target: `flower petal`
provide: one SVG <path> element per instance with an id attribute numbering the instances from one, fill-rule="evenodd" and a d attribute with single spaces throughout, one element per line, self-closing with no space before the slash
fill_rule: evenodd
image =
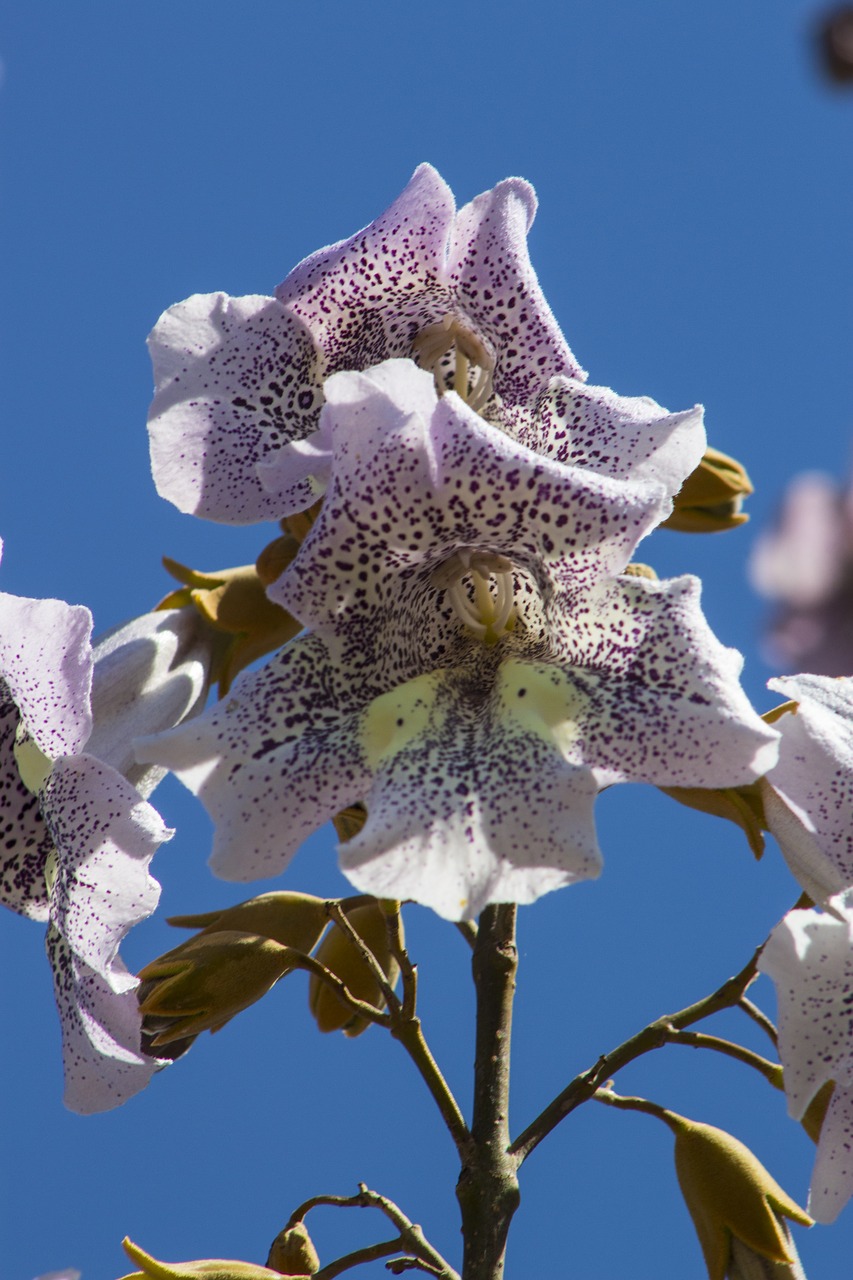
<path id="1" fill-rule="evenodd" d="M 85 755 L 58 760 L 41 796 L 42 811 L 57 853 L 57 873 L 51 896 L 50 919 L 78 958 L 94 971 L 108 977 L 115 970 L 118 946 L 131 926 L 150 915 L 159 899 L 159 885 L 148 873 L 148 865 L 159 844 L 172 836 L 155 810 L 141 798 L 132 785 L 108 765 Z M 126 984 L 127 974 L 118 981 Z"/>
<path id="2" fill-rule="evenodd" d="M 256 464 L 292 440 L 301 439 L 315 429 L 321 400 L 322 363 L 308 331 L 274 299 L 260 296 L 234 298 L 219 293 L 192 297 L 164 312 L 148 339 L 155 373 L 156 394 L 149 415 L 152 468 L 158 492 L 183 511 L 234 525 L 279 517 L 285 508 L 281 494 L 269 494 L 256 475 Z M 293 510 L 310 505 L 311 488 L 302 480 L 290 495 Z"/>
<path id="3" fill-rule="evenodd" d="M 489 654 L 483 650 L 485 670 L 454 670 L 423 676 L 391 691 L 368 707 L 362 730 L 365 751 L 377 775 L 365 798 L 369 815 L 362 831 L 339 849 L 342 869 L 356 887 L 381 897 L 412 898 L 453 920 L 475 916 L 489 903 L 505 901 L 530 902 L 552 889 L 599 874 L 601 862 L 591 813 L 598 787 L 589 769 L 567 764 L 532 699 L 522 698 L 536 676 L 526 663 L 506 664 L 495 672 Z"/>
<path id="4" fill-rule="evenodd" d="M 822 1128 L 809 1192 L 808 1211 L 821 1224 L 830 1224 L 835 1221 L 853 1193 L 853 1088 L 835 1087 Z"/>
<path id="5" fill-rule="evenodd" d="M 51 759 L 81 750 L 91 731 L 90 697 L 92 677 L 92 654 L 90 642 L 92 618 L 88 609 L 56 600 L 36 600 L 0 593 L 0 614 L 3 628 L 0 634 L 0 677 L 6 684 L 26 729 L 44 755 Z"/>
<path id="6" fill-rule="evenodd" d="M 556 656 L 564 669 L 564 680 L 575 687 L 579 698 L 578 722 L 581 728 L 577 749 L 603 785 L 621 781 L 644 781 L 659 786 L 729 787 L 744 784 L 767 772 L 776 760 L 778 736 L 754 711 L 739 684 L 742 656 L 717 641 L 699 607 L 700 584 L 696 578 L 686 577 L 660 582 L 624 577 L 555 603 L 552 620 Z"/>
<path id="7" fill-rule="evenodd" d="M 49 895 L 45 879 L 45 865 L 53 845 L 40 811 L 38 797 L 29 791 L 22 782 L 14 754 L 15 735 L 19 721 L 17 708 L 11 699 L 2 697 L 5 686 L 0 682 L 0 835 L 0 903 L 26 917 L 42 921 L 48 918 Z"/>
<path id="8" fill-rule="evenodd" d="M 496 353 L 495 387 L 505 405 L 527 404 L 553 375 L 561 374 L 582 380 L 586 376 L 571 352 L 545 298 L 529 258 L 527 236 L 537 205 L 534 189 L 523 179 L 509 178 L 461 208 L 455 220 L 449 254 L 449 274 L 462 311 L 471 317 L 476 328 L 488 337 Z"/>
<path id="9" fill-rule="evenodd" d="M 99 1112 L 119 1105 L 146 1086 L 151 1077 L 163 1064 L 142 1054 L 140 1050 L 141 1017 L 135 993 L 138 981 L 125 971 L 123 990 L 116 990 L 112 982 L 83 963 L 59 932 L 51 925 L 46 940 L 48 957 L 53 971 L 55 994 L 61 1022 L 65 1081 L 64 1103 L 72 1110 L 84 1114 Z"/>
<path id="10" fill-rule="evenodd" d="M 361 693 L 348 671 L 338 671 L 325 643 L 315 635 L 292 641 L 262 670 L 240 676 L 224 700 L 185 726 L 136 743 L 138 759 L 166 765 L 201 799 L 217 826 L 210 866 L 223 878 L 242 881 L 279 874 L 304 839 L 340 809 L 360 799 L 371 780 L 358 749 L 351 712 L 352 704 L 377 692 Z"/>

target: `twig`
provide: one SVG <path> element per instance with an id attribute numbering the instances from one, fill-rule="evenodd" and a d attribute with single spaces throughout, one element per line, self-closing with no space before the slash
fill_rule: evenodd
<path id="1" fill-rule="evenodd" d="M 778 1035 L 775 1025 L 763 1011 L 744 995 L 740 999 L 737 1006 L 762 1028 L 774 1045 L 778 1045 Z"/>
<path id="2" fill-rule="evenodd" d="M 478 930 L 476 923 L 470 920 L 456 921 L 456 927 L 473 951 L 476 945 Z"/>
<path id="3" fill-rule="evenodd" d="M 593 1097 L 597 1101 L 616 1108 L 642 1112 L 654 1116 L 671 1126 L 675 1118 L 674 1114 L 658 1104 L 640 1097 L 619 1095 L 607 1088 L 603 1088 L 596 1091 Z"/>
<path id="4" fill-rule="evenodd" d="M 673 1030 L 681 1030 L 721 1010 L 736 1005 L 757 975 L 757 965 L 763 943 L 741 971 L 728 980 L 712 994 L 676 1013 L 658 1018 L 615 1049 L 601 1056 L 595 1064 L 573 1079 L 511 1144 L 510 1151 L 518 1157 L 519 1163 L 523 1162 L 547 1135 L 571 1112 L 594 1096 L 598 1088 L 621 1069 L 639 1057 L 666 1044 Z"/>
<path id="5" fill-rule="evenodd" d="M 301 969 L 310 973 L 329 986 L 341 1002 L 365 1019 L 378 1025 L 389 1027 L 391 1022 L 389 1015 L 353 995 L 341 980 L 317 960 L 294 950 L 290 961 L 292 969 Z"/>
<path id="6" fill-rule="evenodd" d="M 312 1280 L 331 1280 L 346 1271 L 360 1265 L 389 1256 L 400 1251 L 402 1246 L 400 1236 L 392 1240 L 361 1248 L 339 1258 L 328 1264 L 313 1274 Z"/>
<path id="7" fill-rule="evenodd" d="M 783 1089 L 783 1070 L 780 1064 L 771 1061 L 745 1047 L 717 1036 L 673 1028 L 667 1039 L 668 1044 L 682 1044 L 690 1047 L 712 1049 L 731 1057 L 757 1070 L 777 1089 Z"/>
<path id="8" fill-rule="evenodd" d="M 345 935 L 357 950 L 377 982 L 389 1011 L 392 1015 L 400 1002 L 385 972 L 364 940 L 351 923 L 338 901 L 329 899 L 326 903 L 326 911 L 335 924 Z"/>

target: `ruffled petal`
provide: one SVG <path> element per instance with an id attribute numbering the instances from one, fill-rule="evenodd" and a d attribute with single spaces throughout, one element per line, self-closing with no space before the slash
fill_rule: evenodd
<path id="1" fill-rule="evenodd" d="M 820 902 L 853 882 L 853 678 L 801 675 L 769 680 L 769 687 L 798 702 L 796 713 L 782 715 L 775 724 L 781 735 L 779 760 L 768 780 L 787 806 L 787 810 L 771 802 L 767 815 L 770 827 L 794 873 L 808 891 Z M 799 867 L 811 878 L 808 886 L 802 879 Z M 802 832 L 787 817 L 787 812 L 802 826 Z"/>
<path id="2" fill-rule="evenodd" d="M 142 1055 L 140 1048 L 141 1020 L 135 992 L 139 982 L 125 971 L 122 989 L 117 990 L 111 981 L 82 962 L 59 932 L 52 925 L 48 930 L 46 942 L 48 956 L 53 972 L 55 994 L 61 1022 L 65 1087 L 64 1102 L 71 1110 L 84 1114 L 91 1114 L 118 1106 L 146 1086 L 152 1075 L 164 1063 Z"/>
<path id="3" fill-rule="evenodd" d="M 50 759 L 81 750 L 91 732 L 92 722 L 90 704 L 93 659 L 90 641 L 93 620 L 88 609 L 56 600 L 36 600 L 0 593 L 0 674 L 27 730 L 40 750 Z"/>
<path id="4" fill-rule="evenodd" d="M 324 642 L 315 635 L 292 641 L 262 670 L 240 676 L 224 700 L 181 728 L 136 743 L 138 759 L 166 765 L 199 797 L 216 824 L 211 866 L 224 879 L 241 881 L 276 875 L 281 871 L 304 839 L 340 809 L 360 799 L 371 780 L 363 762 L 354 729 L 353 708 L 376 695 L 338 667 Z"/>
<path id="5" fill-rule="evenodd" d="M 113 768 L 89 756 L 83 755 L 57 761 L 41 796 L 42 811 L 56 850 L 57 871 L 50 902 L 50 919 L 77 957 L 95 972 L 107 976 L 113 973 L 119 944 L 131 926 L 150 915 L 158 902 L 160 886 L 148 873 L 148 865 L 158 846 L 172 835 L 155 810 Z M 127 974 L 117 984 L 125 985 Z"/>
<path id="6" fill-rule="evenodd" d="M 312 490 L 304 480 L 295 479 L 293 491 L 271 493 L 263 487 L 256 473 L 256 466 L 293 440 L 302 439 L 315 429 L 322 399 L 323 362 L 306 329 L 274 299 L 255 295 L 236 299 L 220 293 L 194 296 L 163 313 L 149 339 L 157 390 L 148 416 L 152 467 L 158 492 L 183 511 L 234 525 L 277 518 L 284 510 L 305 508 L 312 500 Z"/>
<path id="7" fill-rule="evenodd" d="M 526 236 L 535 215 L 537 202 L 533 188 L 523 179 L 509 178 L 463 207 L 456 217 L 449 253 L 449 276 L 461 310 L 472 318 L 476 330 L 487 336 L 496 354 L 494 381 L 496 391 L 507 406 L 530 403 L 540 388 L 558 373 L 582 380 L 586 376 L 569 348 L 545 298 L 529 258 Z"/>
<path id="8" fill-rule="evenodd" d="M 743 658 L 717 641 L 700 610 L 700 581 L 689 576 L 661 582 L 625 577 L 558 602 L 551 617 L 556 661 L 563 667 L 565 682 L 575 688 L 578 700 L 578 757 L 594 770 L 601 785 L 624 781 L 644 781 L 659 786 L 729 787 L 747 783 L 766 773 L 776 760 L 779 736 L 753 710 L 738 681 Z"/>
<path id="9" fill-rule="evenodd" d="M 384 213 L 362 231 L 301 261 L 276 290 L 276 298 L 310 330 L 326 358 L 325 372 L 368 368 L 391 356 L 410 356 L 414 337 L 425 326 L 439 321 L 452 309 L 452 295 L 446 280 L 447 247 L 456 207 L 450 189 L 430 165 L 421 164 L 402 193 Z"/>
<path id="10" fill-rule="evenodd" d="M 607 387 L 587 386 L 567 378 L 554 378 L 534 409 L 519 420 L 516 437 L 530 449 L 556 462 L 632 482 L 654 482 L 662 485 L 670 496 L 674 496 L 702 458 L 707 443 L 701 405 L 672 415 L 649 397 L 622 397 Z"/>
<path id="11" fill-rule="evenodd" d="M 487 670 L 456 670 L 424 676 L 391 691 L 368 708 L 361 730 L 365 753 L 376 774 L 366 800 L 369 818 L 360 833 L 339 848 L 341 868 L 356 887 L 381 897 L 412 898 L 453 920 L 475 916 L 490 902 L 531 902 L 546 892 L 599 873 L 601 863 L 591 812 L 598 787 L 589 769 L 567 764 L 551 731 L 523 687 L 535 678 L 525 663 L 501 665 L 496 672 L 485 654 Z"/>

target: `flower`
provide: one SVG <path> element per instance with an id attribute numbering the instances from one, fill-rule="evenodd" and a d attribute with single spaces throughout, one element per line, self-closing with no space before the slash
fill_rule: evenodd
<path id="1" fill-rule="evenodd" d="M 174 615 L 149 615 L 109 634 L 93 650 L 90 641 L 92 619 L 87 609 L 55 600 L 34 600 L 0 594 L 0 785 L 4 814 L 4 845 L 0 869 L 0 902 L 18 913 L 48 923 L 46 941 L 62 1028 L 67 1106 L 87 1113 L 115 1106 L 143 1087 L 159 1064 L 140 1053 L 140 1018 L 134 991 L 138 984 L 118 956 L 119 944 L 130 927 L 154 911 L 160 887 L 147 871 L 155 849 L 171 835 L 158 814 L 119 770 L 127 755 L 127 741 L 136 730 L 161 728 L 197 708 L 205 681 L 203 664 L 181 645 L 181 629 Z M 148 791 L 163 771 L 144 770 L 127 759 L 128 772 Z"/>
<path id="2" fill-rule="evenodd" d="M 779 760 L 760 785 L 767 823 L 796 879 L 816 902 L 823 902 L 853 884 L 853 678 L 836 678 L 808 674 L 769 680 L 769 687 L 796 702 L 790 713 L 779 715 L 774 724 L 781 734 Z"/>
<path id="3" fill-rule="evenodd" d="M 800 1121 L 819 1090 L 831 1080 L 836 1083 L 821 1129 L 807 1210 L 819 1223 L 832 1223 L 853 1193 L 853 1022 L 850 1011 L 853 1004 L 853 890 L 831 899 L 832 915 L 814 909 L 790 911 L 771 933 L 760 957 L 759 969 L 770 976 L 776 985 L 779 1013 L 779 1047 L 790 1116 Z"/>
<path id="4" fill-rule="evenodd" d="M 621 575 L 637 543 L 671 510 L 671 497 L 701 456 L 704 440 L 699 414 L 641 413 L 601 415 L 610 435 L 595 468 L 582 466 L 590 438 L 580 429 L 577 466 L 531 451 L 482 419 L 451 392 L 438 400 L 430 378 L 406 361 L 392 361 L 366 374 L 340 374 L 328 381 L 321 437 L 332 454 L 331 481 L 323 507 L 299 554 L 269 594 L 314 631 L 290 643 L 263 670 L 240 677 L 225 700 L 191 724 L 137 745 L 139 759 L 167 765 L 201 798 L 217 824 L 212 862 L 216 872 L 240 881 L 279 872 L 305 836 L 340 809 L 364 798 L 369 813 L 365 827 L 341 849 L 342 868 L 356 886 L 379 897 L 416 898 L 452 919 L 476 914 L 491 901 L 531 901 L 549 889 L 598 873 L 600 859 L 592 821 L 592 804 L 600 787 L 629 779 L 664 785 L 728 786 L 753 780 L 774 762 L 776 734 L 752 711 L 737 682 L 741 658 L 716 642 L 701 614 L 695 579 L 660 583 Z"/>
<path id="5" fill-rule="evenodd" d="M 456 386 L 492 419 L 507 427 L 555 375 L 584 379 L 545 300 L 528 257 L 526 235 L 536 210 L 535 192 L 523 179 L 509 178 L 456 212 L 453 195 L 433 167 L 423 164 L 394 203 L 366 229 L 307 258 L 290 272 L 272 298 L 197 295 L 165 311 L 149 339 L 157 388 L 149 418 L 153 469 L 158 491 L 182 510 L 232 524 L 273 518 L 308 507 L 317 495 L 302 457 L 283 448 L 310 435 L 317 425 L 326 377 L 340 370 L 368 368 L 390 357 L 415 356 L 444 384 Z M 273 462 L 274 474 L 262 483 L 256 466 Z"/>
<path id="6" fill-rule="evenodd" d="M 767 643 L 770 659 L 778 666 L 834 676 L 853 673 L 853 492 L 843 493 L 834 479 L 820 473 L 808 473 L 798 476 L 789 486 L 775 529 L 763 533 L 755 545 L 750 563 L 750 575 L 755 589 L 778 605 L 769 625 Z"/>

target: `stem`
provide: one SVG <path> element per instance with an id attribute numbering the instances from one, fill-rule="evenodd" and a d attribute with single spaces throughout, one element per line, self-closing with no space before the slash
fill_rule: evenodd
<path id="1" fill-rule="evenodd" d="M 519 1202 L 517 1171 L 519 1161 L 509 1152 L 509 1119 L 508 1115 L 511 1026 L 517 956 L 515 937 L 516 907 L 512 904 L 500 904 L 486 908 L 481 917 L 472 963 L 477 999 L 477 1014 L 473 1117 L 470 1142 L 465 1151 L 456 1193 L 462 1214 L 463 1250 L 462 1280 L 501 1280 L 504 1274 L 505 1250 L 510 1222 Z"/>
<path id="2" fill-rule="evenodd" d="M 460 1109 L 424 1038 L 420 1020 L 417 1016 L 410 1018 L 392 1016 L 391 1033 L 405 1048 L 427 1086 L 460 1153 L 466 1148 L 470 1140 L 469 1132 Z"/>
<path id="3" fill-rule="evenodd" d="M 401 1241 L 398 1237 L 393 1240 L 379 1243 L 356 1250 L 335 1260 L 315 1273 L 312 1280 L 332 1280 L 345 1271 L 372 1261 L 391 1256 L 401 1250 Z"/>
<path id="4" fill-rule="evenodd" d="M 778 1037 L 776 1027 L 770 1019 L 761 1009 L 745 996 L 742 996 L 738 1002 L 738 1007 L 750 1017 L 767 1035 L 775 1047 L 778 1043 Z"/>
<path id="5" fill-rule="evenodd" d="M 642 1055 L 667 1044 L 673 1031 L 679 1031 L 723 1009 L 737 1005 L 757 975 L 757 965 L 763 943 L 740 972 L 728 980 L 712 994 L 674 1014 L 659 1018 L 609 1053 L 602 1055 L 596 1063 L 569 1083 L 566 1087 L 515 1140 L 509 1148 L 520 1164 L 559 1123 L 575 1109 L 593 1097 L 600 1086 L 618 1071 Z"/>
<path id="6" fill-rule="evenodd" d="M 594 1095 L 595 1100 L 618 1109 L 637 1111 L 654 1116 L 666 1123 L 672 1128 L 673 1122 L 677 1117 L 667 1109 L 649 1100 L 639 1097 L 618 1095 L 607 1089 L 598 1089 Z"/>
<path id="7" fill-rule="evenodd" d="M 672 1044 L 683 1044 L 690 1047 L 712 1049 L 731 1057 L 757 1070 L 777 1089 L 784 1089 L 782 1065 L 773 1062 L 745 1047 L 720 1037 L 699 1032 L 673 1029 L 666 1042 Z"/>

